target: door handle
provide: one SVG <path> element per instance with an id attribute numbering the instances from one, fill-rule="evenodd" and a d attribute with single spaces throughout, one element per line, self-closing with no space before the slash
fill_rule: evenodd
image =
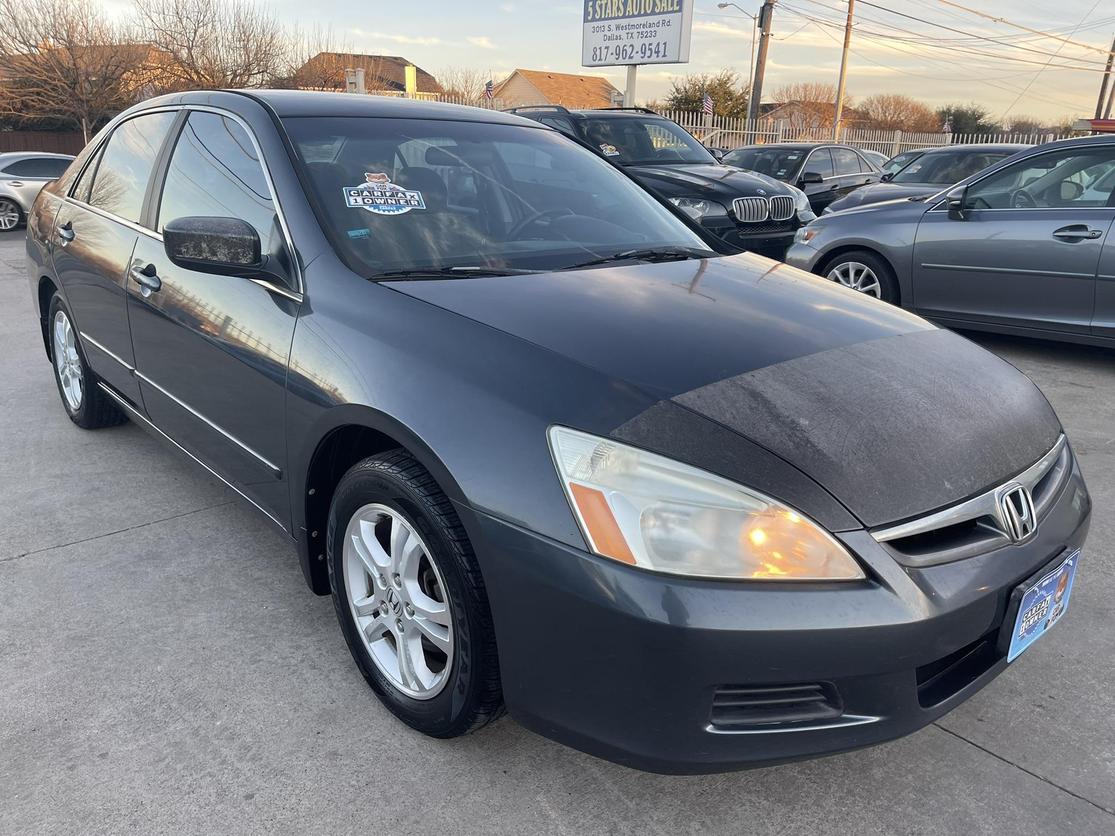
<path id="1" fill-rule="evenodd" d="M 141 288 L 141 294 L 145 297 L 161 289 L 161 280 L 157 274 L 155 265 L 150 263 L 142 267 L 133 267 L 130 271 L 130 276 Z"/>
<path id="2" fill-rule="evenodd" d="M 60 242 L 63 247 L 69 244 L 75 239 L 76 235 L 72 227 L 72 222 L 69 221 L 58 228 L 58 234 Z"/>
<path id="3" fill-rule="evenodd" d="M 1061 240 L 1067 241 L 1088 240 L 1094 240 L 1102 237 L 1103 231 L 1090 228 L 1083 224 L 1077 224 L 1063 227 L 1053 232 L 1052 236 Z"/>
<path id="4" fill-rule="evenodd" d="M 14 180 L 13 181 L 9 181 L 9 185 L 13 187 L 21 187 L 25 185 L 22 181 Z"/>

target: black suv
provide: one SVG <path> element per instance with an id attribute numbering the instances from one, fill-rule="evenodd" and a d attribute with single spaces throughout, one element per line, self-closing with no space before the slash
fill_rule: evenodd
<path id="1" fill-rule="evenodd" d="M 513 108 L 508 111 L 550 126 L 576 139 L 626 170 L 642 184 L 665 197 L 715 235 L 736 247 L 781 259 L 792 240 L 796 230 L 816 217 L 800 189 L 767 176 L 720 164 L 710 151 L 678 124 L 646 108 L 617 108 L 570 110 L 560 106 L 533 106 Z"/>

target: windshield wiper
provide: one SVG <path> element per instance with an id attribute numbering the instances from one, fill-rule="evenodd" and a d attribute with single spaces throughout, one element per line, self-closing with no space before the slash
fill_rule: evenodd
<path id="1" fill-rule="evenodd" d="M 478 266 L 458 266 L 439 268 L 414 268 L 383 271 L 369 276 L 370 280 L 438 278 L 461 276 L 483 277 L 488 276 L 507 276 L 528 274 L 540 272 L 536 270 Z"/>
<path id="2" fill-rule="evenodd" d="M 630 249 L 588 261 L 576 264 L 564 269 L 576 269 L 628 260 L 640 260 L 650 262 L 660 262 L 717 257 L 717 252 L 686 247 L 661 247 L 656 248 Z"/>

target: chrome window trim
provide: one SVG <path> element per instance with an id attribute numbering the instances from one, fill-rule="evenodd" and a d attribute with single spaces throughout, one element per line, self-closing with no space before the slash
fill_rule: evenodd
<path id="1" fill-rule="evenodd" d="M 271 293 L 298 303 L 302 302 L 304 298 L 303 294 L 277 284 L 266 279 L 256 278 L 249 278 L 247 280 L 263 288 Z"/>
<path id="2" fill-rule="evenodd" d="M 287 290 L 290 298 L 302 301 L 305 290 L 300 260 L 278 195 L 270 169 L 255 133 L 244 119 L 231 111 L 208 105 L 183 104 L 155 107 L 134 113 L 114 124 L 99 145 L 91 151 L 85 164 L 74 180 L 65 196 L 65 202 L 84 208 L 109 220 L 115 221 L 162 243 L 163 237 L 159 232 L 74 198 L 72 193 L 91 161 L 122 124 L 135 118 L 153 113 L 166 112 L 193 111 L 206 112 L 232 119 L 244 129 L 251 141 L 271 194 L 271 198 L 290 254 L 298 289 Z M 278 287 L 272 283 L 263 283 L 266 288 L 278 291 Z"/>
<path id="3" fill-rule="evenodd" d="M 122 366 L 131 373 L 135 374 L 135 367 L 125 361 L 113 352 L 104 346 L 85 332 L 79 330 L 79 335 L 82 340 L 90 344 L 102 352 Z"/>
<path id="4" fill-rule="evenodd" d="M 237 446 L 265 465 L 276 478 L 281 478 L 283 470 L 239 439 L 212 421 L 137 369 L 133 373 L 138 378 L 152 387 Z"/>
<path id="5" fill-rule="evenodd" d="M 1004 525 L 1004 531 L 1008 530 L 1001 516 L 1000 497 L 1006 489 L 1021 485 L 1032 491 L 1034 487 L 1056 464 L 1067 444 L 1067 438 L 1062 433 L 1052 448 L 1035 463 L 1013 478 L 975 497 L 943 510 L 907 522 L 870 531 L 873 538 L 881 543 L 925 533 L 963 522 L 989 516 Z"/>
<path id="6" fill-rule="evenodd" d="M 99 387 L 134 418 L 166 440 L 247 501 L 289 535 L 289 529 L 273 515 L 261 506 L 234 484 L 179 443 L 152 422 L 124 398 L 103 382 L 98 382 Z"/>

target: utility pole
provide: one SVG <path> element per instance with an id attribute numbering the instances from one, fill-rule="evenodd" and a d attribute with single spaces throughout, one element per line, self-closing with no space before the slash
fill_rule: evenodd
<path id="1" fill-rule="evenodd" d="M 1103 118 L 1105 100 L 1108 90 L 1108 86 L 1111 78 L 1113 63 L 1115 63 L 1115 38 L 1113 38 L 1111 50 L 1109 52 L 1104 72 L 1102 77 L 1100 90 L 1095 111 L 1094 119 L 1098 119 Z"/>
<path id="2" fill-rule="evenodd" d="M 764 0 L 759 16 L 760 20 L 761 34 L 756 62 L 754 80 L 749 99 L 748 120 L 758 120 L 760 113 L 760 105 L 770 38 L 773 13 L 776 0 Z"/>
<path id="3" fill-rule="evenodd" d="M 848 6 L 841 61 L 835 105 L 833 131 L 833 140 L 838 142 L 840 137 L 842 114 L 844 101 L 847 65 L 852 33 L 855 0 L 847 0 Z"/>
<path id="4" fill-rule="evenodd" d="M 623 106 L 629 108 L 635 107 L 636 86 L 638 65 L 627 65 L 626 86 L 624 94 Z"/>

